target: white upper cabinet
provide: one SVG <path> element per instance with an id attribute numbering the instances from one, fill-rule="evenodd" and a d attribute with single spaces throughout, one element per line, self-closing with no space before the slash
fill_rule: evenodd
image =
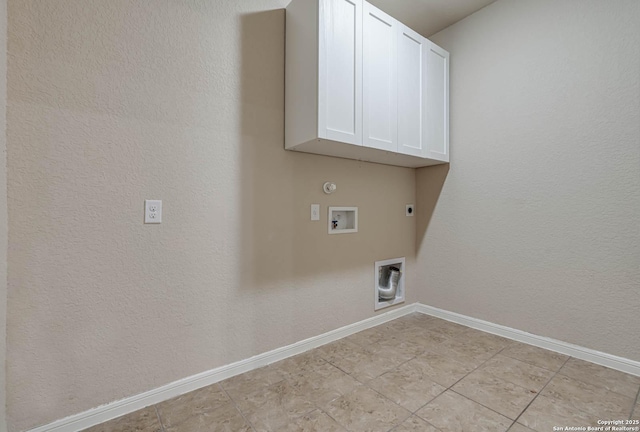
<path id="1" fill-rule="evenodd" d="M 408 167 L 419 167 L 448 162 L 448 53 L 378 9 L 363 0 L 292 0 L 287 8 L 286 33 L 285 149 Z"/>
<path id="2" fill-rule="evenodd" d="M 426 111 L 426 142 L 427 151 L 425 156 L 431 159 L 449 162 L 449 53 L 435 44 L 425 39 L 426 47 L 425 63 L 426 89 L 427 94 L 425 103 Z"/>
<path id="3" fill-rule="evenodd" d="M 318 113 L 318 131 L 319 137 L 351 144 L 362 145 L 362 46 L 363 0 L 320 0 L 319 27 Z"/>
<path id="4" fill-rule="evenodd" d="M 397 142 L 398 130 L 398 105 L 397 100 L 398 94 L 397 65 L 397 34 L 399 22 L 365 1 L 364 5 L 363 34 L 363 141 L 364 146 L 396 152 L 398 148 Z"/>
<path id="5" fill-rule="evenodd" d="M 427 157 L 427 147 L 425 129 L 426 117 L 425 113 L 426 85 L 425 68 L 426 42 L 424 38 L 401 23 L 398 27 L 398 152 L 421 157 Z"/>

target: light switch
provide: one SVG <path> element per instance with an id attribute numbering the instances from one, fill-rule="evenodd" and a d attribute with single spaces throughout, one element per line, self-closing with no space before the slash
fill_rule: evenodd
<path id="1" fill-rule="evenodd" d="M 320 219 L 320 205 L 318 204 L 312 204 L 311 207 L 311 220 L 314 221 L 319 221 Z"/>
<path id="2" fill-rule="evenodd" d="M 145 224 L 158 224 L 162 222 L 162 200 L 145 200 Z"/>

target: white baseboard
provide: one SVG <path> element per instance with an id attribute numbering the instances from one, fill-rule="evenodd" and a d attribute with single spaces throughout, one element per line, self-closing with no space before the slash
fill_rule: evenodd
<path id="1" fill-rule="evenodd" d="M 553 339 L 535 335 L 500 325 L 417 303 L 389 311 L 350 325 L 280 348 L 243 360 L 179 380 L 147 392 L 107 404 L 30 430 L 29 432 L 76 432 L 138 410 L 218 382 L 231 377 L 290 357 L 414 312 L 419 312 L 487 332 L 598 364 L 630 374 L 640 376 L 640 362 L 630 360 Z"/>
<path id="2" fill-rule="evenodd" d="M 636 376 L 640 376 L 640 362 L 635 361 L 553 339 L 532 334 L 522 331 L 474 318 L 452 312 L 421 304 L 416 304 L 416 311 L 425 314 L 446 320 L 517 341 L 549 350 L 614 369 Z"/>
<path id="3" fill-rule="evenodd" d="M 236 375 L 247 372 L 307 351 L 353 334 L 398 318 L 416 311 L 416 304 L 412 304 L 389 311 L 350 325 L 283 347 L 243 360 L 182 379 L 152 390 L 79 413 L 30 430 L 29 432 L 77 432 L 104 422 L 201 388 L 218 382 Z"/>

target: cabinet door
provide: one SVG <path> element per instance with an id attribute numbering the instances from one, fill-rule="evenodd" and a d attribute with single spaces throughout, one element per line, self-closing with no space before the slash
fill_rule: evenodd
<path id="1" fill-rule="evenodd" d="M 368 147 L 397 152 L 397 120 L 398 116 L 397 107 L 397 30 L 398 22 L 391 17 L 365 1 L 364 6 L 363 31 L 363 145 Z"/>
<path id="2" fill-rule="evenodd" d="M 319 29 L 318 114 L 318 137 L 358 145 L 362 145 L 362 14 L 363 0 L 319 0 Z"/>
<path id="3" fill-rule="evenodd" d="M 398 152 L 415 156 L 426 157 L 427 153 L 425 134 L 426 130 L 425 123 L 425 108 L 426 92 L 425 63 L 424 59 L 426 39 L 400 23 L 398 31 Z"/>
<path id="4" fill-rule="evenodd" d="M 448 162 L 449 158 L 449 53 L 431 42 L 427 40 L 425 57 L 427 97 L 426 110 L 426 136 L 427 158 Z"/>

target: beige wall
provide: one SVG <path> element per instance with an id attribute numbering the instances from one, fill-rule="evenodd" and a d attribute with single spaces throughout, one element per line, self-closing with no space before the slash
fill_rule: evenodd
<path id="1" fill-rule="evenodd" d="M 7 289 L 7 216 L 6 171 L 6 101 L 7 97 L 6 88 L 7 20 L 7 5 L 6 0 L 0 0 L 0 432 L 6 431 L 6 311 Z"/>
<path id="2" fill-rule="evenodd" d="M 419 300 L 426 304 L 640 361 L 640 148 L 640 3 L 636 0 L 601 1 L 597 0 L 501 0 L 436 35 L 433 40 L 451 52 L 451 166 L 426 233 L 424 220 L 418 221 L 419 277 L 424 286 Z M 446 174 L 439 169 L 423 169 L 417 172 L 418 209 L 431 208 Z"/>
<path id="3" fill-rule="evenodd" d="M 411 270 L 414 266 L 415 222 L 404 216 L 404 205 L 415 200 L 415 171 L 283 151 L 284 49 L 284 8 L 288 1 L 120 0 L 9 0 L 8 192 L 9 214 L 8 418 L 11 431 L 23 430 L 361 320 L 373 315 L 373 261 L 405 255 L 409 264 L 407 303 L 417 301 Z M 327 205 L 359 205 L 361 230 L 357 235 L 327 236 Z M 163 224 L 142 225 L 144 198 L 164 200 Z M 309 204 L 322 203 L 322 222 L 309 222 Z M 329 197 L 321 192 L 321 184 L 328 179 L 338 183 L 338 191 Z"/>

